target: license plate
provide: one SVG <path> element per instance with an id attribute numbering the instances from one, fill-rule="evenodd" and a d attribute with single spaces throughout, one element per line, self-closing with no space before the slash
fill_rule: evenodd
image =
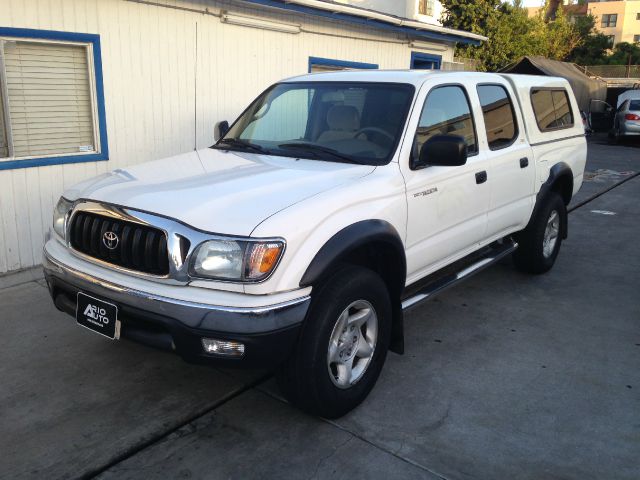
<path id="1" fill-rule="evenodd" d="M 119 339 L 120 335 L 120 321 L 117 319 L 118 309 L 116 305 L 80 292 L 78 292 L 77 297 L 76 319 L 78 324 L 93 331 L 112 339 Z"/>

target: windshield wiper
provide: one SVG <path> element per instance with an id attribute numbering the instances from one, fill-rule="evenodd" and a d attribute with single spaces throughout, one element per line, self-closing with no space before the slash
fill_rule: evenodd
<path id="1" fill-rule="evenodd" d="M 278 147 L 284 149 L 296 149 L 303 150 L 316 155 L 317 158 L 321 154 L 327 154 L 336 159 L 355 164 L 366 165 L 366 163 L 361 162 L 350 156 L 343 154 L 332 148 L 312 143 L 307 143 L 299 142 L 297 143 L 289 143 L 279 144 Z"/>
<path id="2" fill-rule="evenodd" d="M 219 145 L 229 146 L 229 147 L 245 149 L 253 151 L 260 153 L 270 153 L 265 148 L 259 145 L 243 140 L 235 138 L 224 138 L 214 145 L 215 148 Z"/>

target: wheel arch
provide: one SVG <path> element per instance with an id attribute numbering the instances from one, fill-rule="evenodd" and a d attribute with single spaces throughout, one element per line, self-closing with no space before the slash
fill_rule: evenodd
<path id="1" fill-rule="evenodd" d="M 531 218 L 533 219 L 537 213 L 541 204 L 551 192 L 559 194 L 567 207 L 572 198 L 573 194 L 574 178 L 573 173 L 569 165 L 564 162 L 558 162 L 550 168 L 549 177 L 542 185 L 536 197 L 536 203 Z M 566 239 L 568 235 L 568 225 L 566 214 L 562 219 L 561 229 L 562 233 L 562 238 Z"/>
<path id="2" fill-rule="evenodd" d="M 300 287 L 306 287 L 322 282 L 339 263 L 347 263 L 366 267 L 378 273 L 387 286 L 391 298 L 393 315 L 392 322 L 392 334 L 390 350 L 402 354 L 404 350 L 403 323 L 403 317 L 400 299 L 406 279 L 406 259 L 404 245 L 397 231 L 390 223 L 383 220 L 364 220 L 345 227 L 328 240 L 317 252 L 304 273 L 300 282 Z"/>

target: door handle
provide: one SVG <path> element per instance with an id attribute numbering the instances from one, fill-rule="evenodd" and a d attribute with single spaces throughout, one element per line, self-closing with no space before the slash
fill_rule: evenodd
<path id="1" fill-rule="evenodd" d="M 522 157 L 524 158 L 521 158 L 519 162 L 520 162 L 520 168 L 526 168 L 529 164 L 528 158 L 526 157 Z"/>
<path id="2" fill-rule="evenodd" d="M 476 183 L 479 184 L 485 183 L 487 180 L 487 172 L 485 171 L 480 171 L 482 172 L 477 172 L 475 175 Z"/>

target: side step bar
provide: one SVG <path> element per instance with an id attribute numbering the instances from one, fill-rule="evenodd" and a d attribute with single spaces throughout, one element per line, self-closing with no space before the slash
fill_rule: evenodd
<path id="1" fill-rule="evenodd" d="M 425 285 L 415 292 L 409 297 L 402 301 L 402 309 L 405 311 L 427 300 L 462 281 L 468 278 L 499 261 L 517 249 L 518 244 L 512 240 L 508 240 L 503 243 L 490 247 L 488 253 L 476 261 L 456 272 L 440 277 Z"/>

